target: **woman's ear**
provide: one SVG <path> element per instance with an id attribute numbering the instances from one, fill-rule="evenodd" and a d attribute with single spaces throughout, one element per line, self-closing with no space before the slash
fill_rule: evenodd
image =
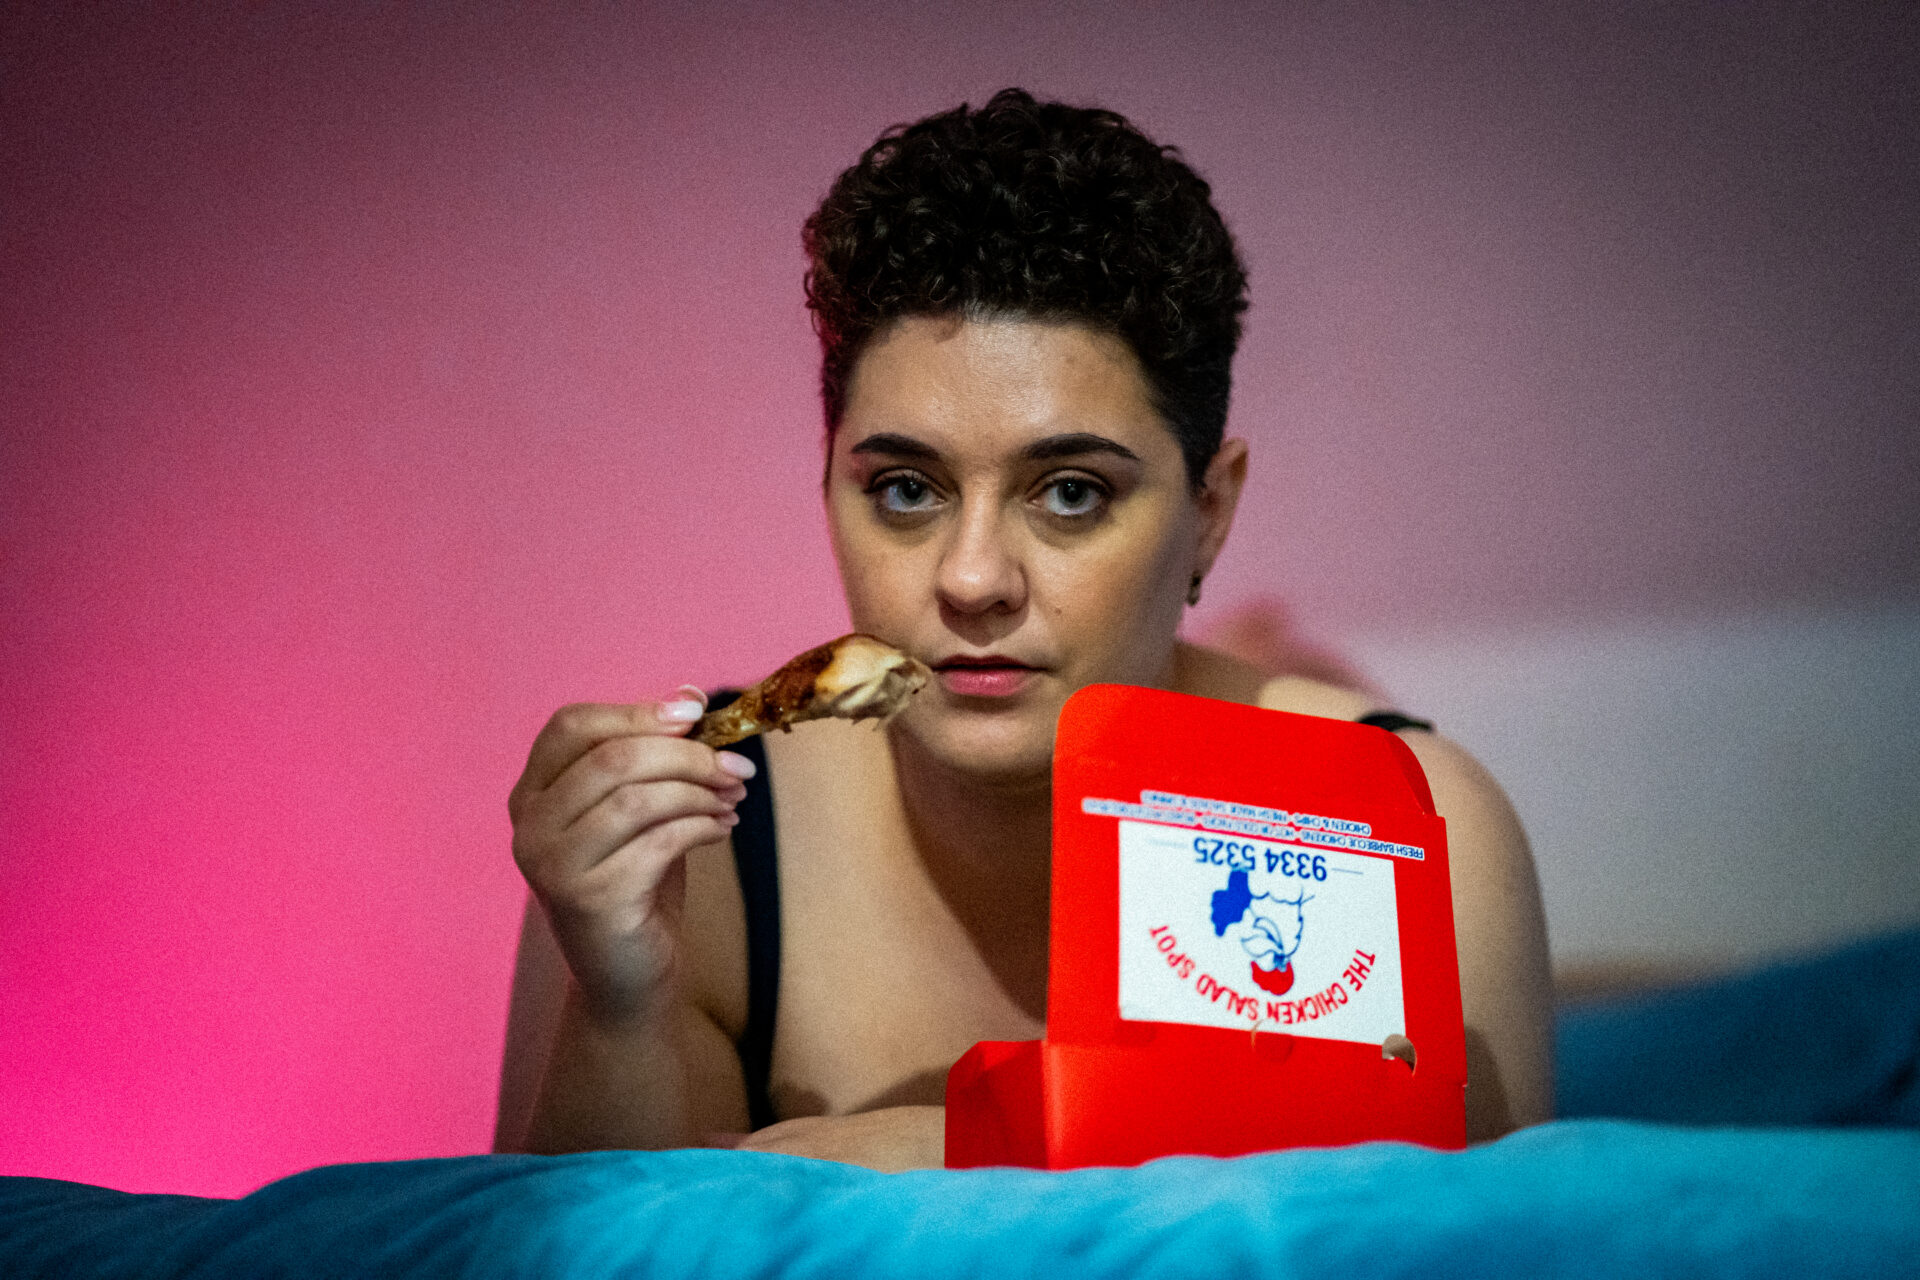
<path id="1" fill-rule="evenodd" d="M 1194 495 L 1200 517 L 1198 553 L 1193 572 L 1203 577 L 1209 572 L 1229 533 L 1247 472 L 1248 448 L 1246 441 L 1237 437 L 1224 440 L 1207 467 L 1201 485 Z"/>

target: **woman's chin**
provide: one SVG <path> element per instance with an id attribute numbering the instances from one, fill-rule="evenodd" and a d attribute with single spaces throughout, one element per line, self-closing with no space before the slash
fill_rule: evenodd
<path id="1" fill-rule="evenodd" d="M 1010 784 L 1044 784 L 1050 775 L 1057 708 L 1011 707 L 1006 708 L 930 707 L 913 707 L 896 722 L 899 729 L 911 736 L 919 750 L 931 764 L 987 782 Z"/>

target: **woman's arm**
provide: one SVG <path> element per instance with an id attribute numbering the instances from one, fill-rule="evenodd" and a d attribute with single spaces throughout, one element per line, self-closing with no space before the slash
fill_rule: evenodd
<path id="1" fill-rule="evenodd" d="M 569 977 L 563 956 L 537 902 L 529 899 L 523 922 L 514 979 L 494 1144 L 494 1150 L 549 1152 L 605 1148 L 653 1148 L 729 1141 L 747 1128 L 744 1084 L 731 1039 L 714 1018 L 691 1001 L 679 1000 L 663 1020 L 608 1023 L 593 1016 Z"/>
<path id="2" fill-rule="evenodd" d="M 882 1172 L 901 1172 L 913 1169 L 944 1167 L 945 1155 L 945 1107 L 923 1105 L 893 1107 L 841 1116 L 803 1117 L 780 1122 L 746 1136 L 737 1143 L 738 1149 L 787 1154 L 860 1165 Z"/>
<path id="3" fill-rule="evenodd" d="M 713 1020 L 687 1000 L 676 1000 L 657 1015 L 610 1020 L 594 1013 L 573 985 L 569 990 L 531 1116 L 524 1149 L 541 1153 L 617 1148 L 656 1149 L 714 1144 L 747 1129 L 745 1091 L 733 1045 Z"/>
<path id="4" fill-rule="evenodd" d="M 680 737 L 703 709 L 699 701 L 683 699 L 634 705 L 578 704 L 557 712 L 533 743 L 527 767 L 509 798 L 515 858 L 539 904 L 539 921 L 523 928 L 522 966 L 530 990 L 516 1002 L 504 1082 L 516 1091 L 510 1106 L 503 1092 L 496 1142 L 545 1152 L 607 1147 L 655 1148 L 696 1144 L 713 1131 L 744 1128 L 745 1094 L 729 1039 L 695 995 L 703 933 L 686 931 L 689 856 L 723 858 L 751 762 Z M 550 1043 L 529 1110 L 526 1100 L 543 1039 Z M 556 1019 L 551 1012 L 556 989 L 563 990 Z M 555 951 L 565 984 L 555 983 Z"/>
<path id="5" fill-rule="evenodd" d="M 492 1149 L 497 1152 L 524 1152 L 534 1106 L 558 1028 L 568 985 L 566 963 L 537 901 L 529 894 L 525 903 L 515 958 Z"/>
<path id="6" fill-rule="evenodd" d="M 1532 856 L 1514 809 L 1490 774 L 1467 752 L 1441 735 L 1414 732 L 1400 735 L 1423 766 L 1439 813 L 1446 824 L 1469 1077 L 1466 1094 L 1468 1140 L 1483 1141 L 1552 1118 L 1553 1083 L 1552 990 L 1544 913 Z"/>
<path id="7" fill-rule="evenodd" d="M 853 1163 L 889 1172 L 944 1164 L 944 1107 L 897 1107 L 842 1117 L 804 1117 L 748 1133 L 744 1083 L 732 1040 L 717 1018 L 692 1007 L 676 1032 L 641 1032 L 637 1058 L 617 1039 L 596 1032 L 579 1007 L 567 1010 L 568 976 L 564 958 L 537 902 L 529 897 L 516 962 L 494 1148 L 502 1152 L 669 1145 L 646 1139 L 673 1123 L 661 1105 L 676 1100 L 695 1142 Z M 729 919 L 738 914 L 738 900 L 728 903 L 720 872 L 702 865 L 697 853 L 690 868 L 690 900 L 718 899 L 713 914 Z M 726 969 L 726 959 L 702 955 L 696 946 L 693 957 L 695 970 Z M 683 1082 L 672 1091 L 661 1088 L 661 1075 Z M 672 1052 L 660 1054 L 662 1042 L 673 1043 Z"/>

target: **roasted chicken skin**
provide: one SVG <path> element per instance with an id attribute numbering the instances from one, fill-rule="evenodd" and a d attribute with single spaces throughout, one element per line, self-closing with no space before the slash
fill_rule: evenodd
<path id="1" fill-rule="evenodd" d="M 694 726 L 689 736 L 716 748 L 777 728 L 786 730 L 795 723 L 830 717 L 849 719 L 890 718 L 932 677 L 926 665 L 869 634 L 852 633 L 802 653 L 723 708 L 707 713 Z"/>

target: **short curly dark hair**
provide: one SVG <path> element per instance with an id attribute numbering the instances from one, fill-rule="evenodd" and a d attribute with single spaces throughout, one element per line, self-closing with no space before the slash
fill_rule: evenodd
<path id="1" fill-rule="evenodd" d="M 822 393 L 829 435 L 841 424 L 851 373 L 867 341 L 890 321 L 909 315 L 1019 316 L 1078 321 L 1122 337 L 1136 354 L 1158 410 L 1180 443 L 1190 481 L 1197 485 L 1223 438 L 1234 355 L 1247 302 L 1246 272 L 1229 230 L 1210 200 L 1210 187 L 1169 147 L 1156 144 L 1116 112 L 1038 101 L 1021 89 L 1005 89 L 976 111 L 964 105 L 887 131 L 842 173 L 804 227 L 807 299 L 823 349 Z"/>

